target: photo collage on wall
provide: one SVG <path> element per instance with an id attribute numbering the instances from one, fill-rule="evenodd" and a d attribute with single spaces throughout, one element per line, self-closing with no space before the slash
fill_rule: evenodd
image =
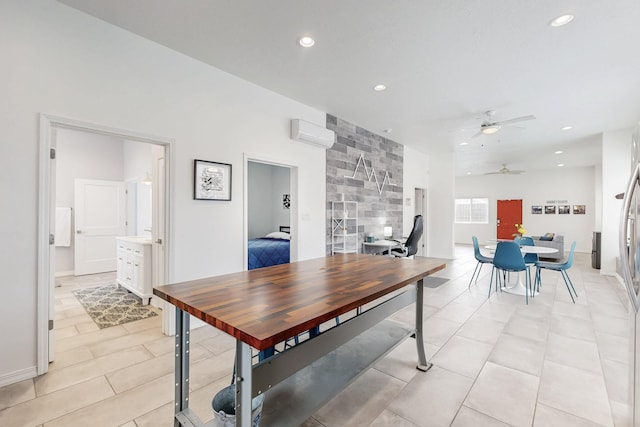
<path id="1" fill-rule="evenodd" d="M 531 214 L 554 214 L 567 215 L 572 213 L 574 215 L 582 215 L 586 214 L 586 205 L 580 205 L 558 204 L 548 204 L 543 206 L 541 205 L 531 205 Z"/>

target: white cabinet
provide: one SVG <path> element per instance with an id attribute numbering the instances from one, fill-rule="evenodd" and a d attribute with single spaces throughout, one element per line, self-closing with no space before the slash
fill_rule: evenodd
<path id="1" fill-rule="evenodd" d="M 130 237 L 116 237 L 117 247 L 117 283 L 130 291 L 142 299 L 142 305 L 148 305 L 153 294 L 151 279 L 151 242 L 148 238 Z"/>
<path id="2" fill-rule="evenodd" d="M 357 202 L 347 201 L 333 201 L 332 204 L 332 254 L 341 253 L 357 253 L 359 250 L 358 217 L 358 206 Z"/>

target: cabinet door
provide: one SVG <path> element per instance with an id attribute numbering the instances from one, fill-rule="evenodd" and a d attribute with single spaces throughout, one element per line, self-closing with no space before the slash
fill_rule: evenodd
<path id="1" fill-rule="evenodd" d="M 125 281 L 125 272 L 126 260 L 125 262 L 126 252 L 123 250 L 118 250 L 117 253 L 117 280 L 124 281 Z"/>
<path id="2" fill-rule="evenodd" d="M 133 266 L 132 271 L 132 277 L 131 284 L 134 288 L 140 292 L 144 292 L 144 260 L 143 256 L 132 255 L 132 262 Z"/>

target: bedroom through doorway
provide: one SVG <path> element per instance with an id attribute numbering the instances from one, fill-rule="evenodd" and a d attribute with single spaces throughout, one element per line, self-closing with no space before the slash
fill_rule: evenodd
<path id="1" fill-rule="evenodd" d="M 291 169 L 290 167 L 250 160 L 247 163 L 247 253 L 246 266 L 248 270 L 291 262 L 291 222 L 292 200 Z"/>

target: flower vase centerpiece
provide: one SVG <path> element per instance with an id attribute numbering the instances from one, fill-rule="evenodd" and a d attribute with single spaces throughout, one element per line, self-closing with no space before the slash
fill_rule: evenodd
<path id="1" fill-rule="evenodd" d="M 523 224 L 515 224 L 515 225 L 517 232 L 512 235 L 512 236 L 516 237 L 517 236 L 522 237 L 525 233 L 526 235 L 526 230 Z"/>

